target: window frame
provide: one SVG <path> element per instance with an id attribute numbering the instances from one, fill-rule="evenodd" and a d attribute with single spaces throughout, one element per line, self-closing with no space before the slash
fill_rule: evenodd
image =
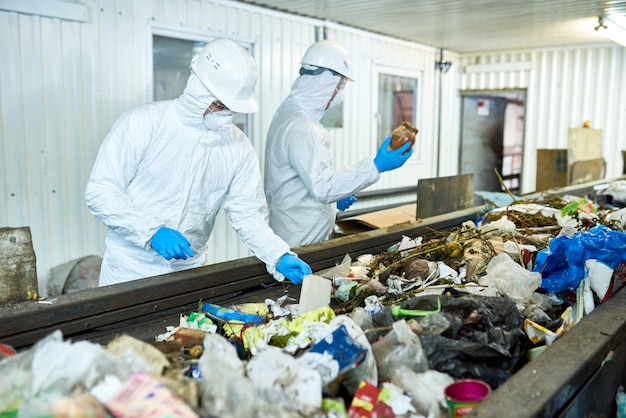
<path id="1" fill-rule="evenodd" d="M 155 80 L 154 73 L 154 36 L 164 37 L 179 40 L 194 42 L 202 42 L 207 43 L 213 40 L 225 36 L 215 33 L 191 30 L 168 25 L 152 24 L 149 36 L 149 70 L 149 87 L 148 96 L 151 101 L 155 101 L 155 93 L 154 84 Z M 246 114 L 236 114 L 244 120 L 241 127 L 244 133 L 248 138 L 252 137 L 254 117 L 252 113 Z M 255 52 L 254 43 L 252 40 L 229 36 L 229 38 L 237 42 L 249 51 L 257 64 L 258 62 Z M 259 82 L 255 87 L 256 98 L 258 98 Z M 189 63 L 184 64 L 189 66 Z"/>
<path id="2" fill-rule="evenodd" d="M 413 79 L 415 88 L 413 107 L 413 120 L 411 121 L 419 130 L 422 125 L 422 99 L 421 88 L 423 80 L 423 71 L 418 69 L 398 66 L 393 66 L 375 62 L 373 66 L 372 89 L 372 112 L 374 116 L 371 123 L 371 130 L 376 133 L 377 148 L 392 132 L 381 132 L 381 120 L 382 116 L 379 107 L 379 98 L 381 75 L 385 75 L 401 77 Z M 421 141 L 417 140 L 414 146 L 415 150 L 410 160 L 417 162 L 423 154 Z"/>

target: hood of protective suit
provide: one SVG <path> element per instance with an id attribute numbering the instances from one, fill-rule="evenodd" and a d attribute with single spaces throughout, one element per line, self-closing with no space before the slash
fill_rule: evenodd
<path id="1" fill-rule="evenodd" d="M 319 122 L 323 115 L 326 107 L 341 77 L 333 74 L 329 71 L 325 71 L 318 75 L 300 75 L 293 83 L 290 96 L 299 102 L 314 121 Z"/>
<path id="2" fill-rule="evenodd" d="M 186 86 L 183 92 L 175 102 L 175 110 L 178 117 L 183 125 L 200 129 L 207 130 L 203 117 L 206 110 L 213 101 L 218 100 L 204 85 L 196 75 L 192 73 L 189 78 Z"/>

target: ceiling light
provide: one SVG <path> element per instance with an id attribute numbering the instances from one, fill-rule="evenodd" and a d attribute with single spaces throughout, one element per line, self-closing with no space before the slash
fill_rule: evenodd
<path id="1" fill-rule="evenodd" d="M 595 28 L 596 31 L 600 31 L 605 36 L 611 40 L 623 46 L 626 46 L 626 16 L 618 15 L 610 15 L 608 16 L 600 16 L 598 19 L 598 24 Z"/>

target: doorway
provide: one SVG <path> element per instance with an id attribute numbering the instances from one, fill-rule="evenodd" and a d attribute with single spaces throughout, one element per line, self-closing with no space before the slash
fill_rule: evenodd
<path id="1" fill-rule="evenodd" d="M 470 91 L 462 92 L 462 108 L 459 174 L 474 174 L 475 191 L 483 191 L 500 192 L 505 190 L 503 184 L 513 193 L 518 193 L 521 187 L 522 158 L 523 154 L 525 107 L 526 90 L 518 90 L 490 91 Z"/>

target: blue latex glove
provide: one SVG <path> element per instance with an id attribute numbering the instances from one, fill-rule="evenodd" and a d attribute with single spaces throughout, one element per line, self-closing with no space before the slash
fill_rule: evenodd
<path id="1" fill-rule="evenodd" d="M 399 168 L 409 159 L 413 152 L 410 142 L 405 143 L 403 146 L 395 150 L 390 149 L 389 145 L 391 141 L 391 137 L 387 137 L 378 150 L 374 162 L 380 173 Z"/>
<path id="2" fill-rule="evenodd" d="M 194 256 L 194 254 L 190 247 L 190 243 L 179 231 L 163 226 L 153 235 L 151 242 L 151 247 L 167 260 L 173 259 L 186 259 Z"/>
<path id="3" fill-rule="evenodd" d="M 343 211 L 347 209 L 354 203 L 358 200 L 354 194 L 338 201 L 337 202 L 337 206 L 338 210 Z"/>
<path id="4" fill-rule="evenodd" d="M 294 284 L 298 285 L 302 283 L 305 275 L 312 273 L 311 267 L 306 263 L 294 255 L 287 253 L 280 259 L 276 267 L 276 270 L 283 275 Z"/>

